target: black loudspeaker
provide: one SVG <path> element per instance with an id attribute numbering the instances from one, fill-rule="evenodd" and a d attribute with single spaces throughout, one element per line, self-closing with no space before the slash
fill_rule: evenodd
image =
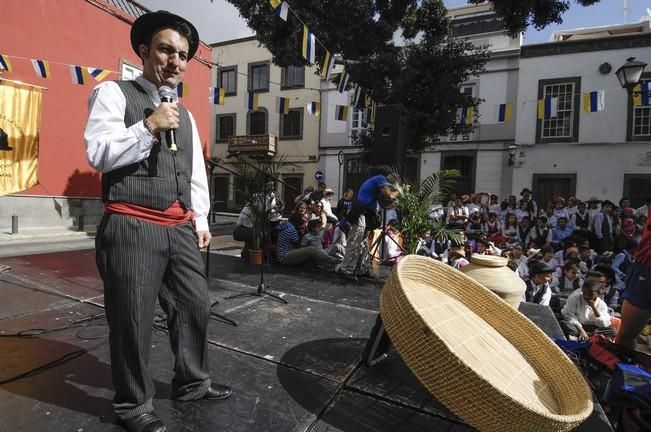
<path id="1" fill-rule="evenodd" d="M 371 162 L 374 165 L 404 165 L 405 152 L 408 146 L 408 119 L 409 111 L 401 104 L 394 104 L 381 106 L 377 108 Z"/>

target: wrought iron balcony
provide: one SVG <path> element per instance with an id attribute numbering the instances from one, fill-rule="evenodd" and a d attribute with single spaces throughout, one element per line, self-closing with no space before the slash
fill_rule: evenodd
<path id="1" fill-rule="evenodd" d="M 261 135 L 233 136 L 229 138 L 228 147 L 228 152 L 231 154 L 244 154 L 253 157 L 272 157 L 276 155 L 277 147 L 277 137 L 272 134 L 265 134 Z"/>

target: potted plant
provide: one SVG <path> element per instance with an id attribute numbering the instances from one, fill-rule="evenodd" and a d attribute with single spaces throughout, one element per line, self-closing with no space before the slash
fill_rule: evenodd
<path id="1" fill-rule="evenodd" d="M 444 221 L 435 221 L 430 218 L 430 205 L 435 197 L 441 200 L 452 190 L 460 174 L 459 170 L 442 170 L 432 174 L 419 183 L 409 184 L 402 181 L 399 168 L 386 166 L 381 169 L 399 180 L 403 187 L 395 207 L 400 217 L 399 229 L 404 240 L 403 247 L 410 254 L 415 253 L 420 237 L 425 230 L 430 229 L 432 238 L 457 242 L 461 241 L 462 236 L 460 231 L 447 228 Z"/>
<path id="2" fill-rule="evenodd" d="M 237 155 L 227 162 L 238 175 L 240 191 L 247 197 L 245 205 L 249 209 L 252 225 L 252 234 L 251 247 L 249 251 L 250 263 L 255 264 L 262 264 L 262 252 L 265 233 L 268 228 L 268 222 L 269 214 L 272 209 L 270 193 L 274 190 L 269 185 L 274 183 L 281 167 L 285 165 L 285 157 L 282 156 L 275 160 L 265 159 L 256 159 L 243 155 Z"/>

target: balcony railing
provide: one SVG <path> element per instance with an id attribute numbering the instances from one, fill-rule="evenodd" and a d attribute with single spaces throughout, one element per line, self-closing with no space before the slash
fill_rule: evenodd
<path id="1" fill-rule="evenodd" d="M 277 137 L 272 134 L 265 134 L 261 135 L 233 136 L 229 138 L 228 147 L 228 152 L 231 154 L 245 154 L 254 157 L 272 157 L 276 155 L 277 147 Z"/>

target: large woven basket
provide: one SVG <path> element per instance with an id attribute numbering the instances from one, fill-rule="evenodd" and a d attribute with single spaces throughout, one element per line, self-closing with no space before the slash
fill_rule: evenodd
<path id="1" fill-rule="evenodd" d="M 431 394 L 470 425 L 482 431 L 568 431 L 583 422 L 593 410 L 591 392 L 579 371 L 555 344 L 533 323 L 479 283 L 451 267 L 428 258 L 410 255 L 396 265 L 381 294 L 381 314 L 388 335 L 406 363 Z"/>

